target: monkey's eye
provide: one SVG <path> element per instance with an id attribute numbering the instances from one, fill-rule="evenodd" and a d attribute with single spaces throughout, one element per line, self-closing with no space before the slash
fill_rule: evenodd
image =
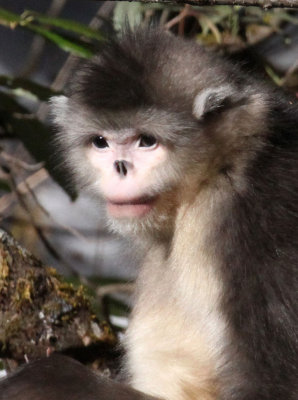
<path id="1" fill-rule="evenodd" d="M 138 145 L 140 147 L 152 147 L 156 145 L 157 143 L 157 141 L 155 137 L 151 135 L 141 134 L 139 138 Z"/>
<path id="2" fill-rule="evenodd" d="M 97 136 L 92 139 L 92 141 L 93 145 L 97 148 L 101 149 L 109 147 L 108 143 L 104 137 L 102 136 Z"/>

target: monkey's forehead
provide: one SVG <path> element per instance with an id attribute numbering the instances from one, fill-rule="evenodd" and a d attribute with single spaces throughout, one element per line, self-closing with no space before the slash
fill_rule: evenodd
<path id="1" fill-rule="evenodd" d="M 83 66 L 76 76 L 70 90 L 70 96 L 83 104 L 99 109 L 123 110 L 138 106 L 156 106 L 187 111 L 191 108 L 194 97 L 198 91 L 209 85 L 217 86 L 222 84 L 227 77 L 224 62 L 219 69 L 217 62 L 196 43 L 172 36 L 160 30 L 146 29 L 148 30 L 126 31 L 119 40 L 109 41 L 103 45 L 99 55 Z M 229 71 L 229 79 L 231 79 L 231 71 Z"/>
<path id="2" fill-rule="evenodd" d="M 189 141 L 192 136 L 196 134 L 198 127 L 198 122 L 191 114 L 187 114 L 182 112 L 176 113 L 167 110 L 144 106 L 133 107 L 119 111 L 103 109 L 95 109 L 85 104 L 82 104 L 71 98 L 67 98 L 63 96 L 59 96 L 51 99 L 51 108 L 56 124 L 66 131 L 75 133 L 75 136 L 83 140 L 85 136 L 92 134 L 98 134 L 98 132 L 105 132 L 109 133 L 110 137 L 114 134 L 123 138 L 126 131 L 128 137 L 142 133 L 147 133 L 152 134 L 162 142 L 175 142 L 186 145 L 185 140 Z M 181 135 L 187 132 L 187 136 Z"/>

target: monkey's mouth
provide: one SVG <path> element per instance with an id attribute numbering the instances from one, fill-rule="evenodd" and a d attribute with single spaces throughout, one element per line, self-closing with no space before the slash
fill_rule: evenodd
<path id="1" fill-rule="evenodd" d="M 132 199 L 125 201 L 119 201 L 107 200 L 107 210 L 110 215 L 116 218 L 128 218 L 141 217 L 146 215 L 152 210 L 157 199 L 157 197 L 139 197 L 141 198 Z"/>

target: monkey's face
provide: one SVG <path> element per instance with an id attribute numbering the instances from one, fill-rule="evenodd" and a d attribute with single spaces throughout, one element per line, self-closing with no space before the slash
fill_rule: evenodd
<path id="1" fill-rule="evenodd" d="M 186 130 L 184 121 L 179 121 L 178 116 L 168 112 L 149 109 L 135 110 L 113 113 L 101 110 L 97 112 L 70 99 L 61 96 L 52 100 L 52 107 L 61 111 L 56 113 L 55 120 L 59 125 L 61 132 L 57 137 L 60 147 L 63 148 L 65 161 L 79 186 L 87 188 L 91 193 L 98 195 L 104 200 L 109 224 L 115 231 L 123 233 L 160 232 L 169 231 L 176 210 L 177 198 L 182 192 L 187 175 L 189 165 L 193 166 L 193 156 L 186 151 L 187 145 L 184 136 L 179 133 Z M 194 148 L 192 141 L 190 148 Z"/>
<path id="2" fill-rule="evenodd" d="M 171 222 L 175 213 L 176 191 L 176 171 L 172 168 L 171 151 L 154 136 L 149 134 L 139 133 L 133 129 L 127 129 L 119 132 L 103 131 L 101 135 L 95 135 L 85 149 L 87 158 L 93 172 L 94 179 L 91 186 L 92 190 L 97 192 L 105 200 L 107 220 L 111 229 L 122 234 L 140 234 L 154 232 L 155 238 L 158 233 L 165 235 L 171 228 Z"/>
<path id="3" fill-rule="evenodd" d="M 92 167 L 97 173 L 98 178 L 94 184 L 100 191 L 106 202 L 108 214 L 112 217 L 117 218 L 141 218 L 149 214 L 155 206 L 158 200 L 159 195 L 157 173 L 163 165 L 165 165 L 168 157 L 166 148 L 152 135 L 134 132 L 132 129 L 126 129 L 116 134 L 112 131 L 103 131 L 101 135 L 96 135 L 91 139 L 89 147 L 86 151 L 87 157 Z"/>

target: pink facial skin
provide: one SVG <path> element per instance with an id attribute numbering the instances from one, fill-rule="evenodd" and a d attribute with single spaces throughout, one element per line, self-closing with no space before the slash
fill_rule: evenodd
<path id="1" fill-rule="evenodd" d="M 150 195 L 150 188 L 155 180 L 153 171 L 161 167 L 165 162 L 167 157 L 167 153 L 164 147 L 156 141 L 151 145 L 141 141 L 142 135 L 138 135 L 133 129 L 125 133 L 125 139 L 121 139 L 121 135 L 108 131 L 103 132 L 100 135 L 105 141 L 101 149 L 93 143 L 87 150 L 87 156 L 92 165 L 98 172 L 99 178 L 98 185 L 102 194 L 106 201 L 107 209 L 109 215 L 115 218 L 140 218 L 145 216 L 153 210 L 157 196 Z M 119 160 L 125 161 L 126 165 L 125 174 L 120 174 L 115 165 Z"/>

